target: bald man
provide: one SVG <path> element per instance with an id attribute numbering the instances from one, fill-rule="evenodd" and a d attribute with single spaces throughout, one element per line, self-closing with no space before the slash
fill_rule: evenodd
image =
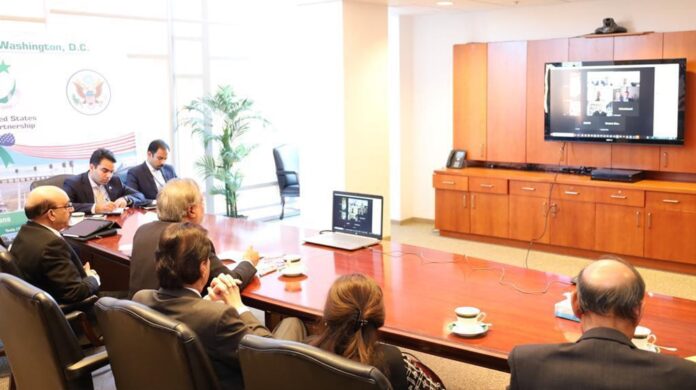
<path id="1" fill-rule="evenodd" d="M 634 267 L 620 259 L 602 259 L 589 265 L 579 273 L 576 291 L 572 294 L 572 305 L 575 315 L 580 318 L 583 334 L 576 343 L 541 345 L 527 345 L 515 347 L 508 358 L 511 374 L 510 389 L 692 389 L 696 389 L 696 364 L 677 357 L 664 355 L 638 349 L 631 341 L 635 328 L 639 323 L 642 315 L 645 284 L 641 276 Z"/>
<path id="2" fill-rule="evenodd" d="M 67 227 L 73 208 L 68 196 L 61 188 L 53 186 L 42 186 L 36 188 L 28 195 L 25 206 L 25 213 L 29 221 L 22 226 L 11 247 L 10 251 L 17 260 L 17 264 L 26 281 L 46 291 L 59 303 L 71 303 L 78 302 L 96 293 L 99 288 L 100 280 L 95 270 L 90 269 L 89 264 L 83 265 L 77 254 L 59 232 Z"/>

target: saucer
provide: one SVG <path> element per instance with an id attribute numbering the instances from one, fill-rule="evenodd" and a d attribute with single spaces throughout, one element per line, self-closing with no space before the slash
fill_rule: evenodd
<path id="1" fill-rule="evenodd" d="M 644 348 L 639 348 L 639 349 L 650 352 L 656 353 L 660 353 L 660 349 L 657 345 L 653 344 L 649 344 Z"/>
<path id="2" fill-rule="evenodd" d="M 282 276 L 290 277 L 294 277 L 303 275 L 305 271 L 304 266 L 299 266 L 301 267 L 287 267 L 283 268 L 280 272 Z"/>
<path id="3" fill-rule="evenodd" d="M 490 324 L 485 323 L 481 323 L 469 325 L 459 326 L 457 322 L 453 322 L 448 325 L 448 330 L 452 333 L 459 336 L 471 338 L 480 336 L 486 334 L 490 328 Z"/>

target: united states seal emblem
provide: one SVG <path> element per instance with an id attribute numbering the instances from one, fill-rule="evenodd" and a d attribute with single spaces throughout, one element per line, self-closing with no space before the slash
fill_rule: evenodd
<path id="1" fill-rule="evenodd" d="M 111 97 L 111 93 L 109 84 L 103 76 L 97 72 L 92 70 L 80 70 L 70 77 L 67 84 L 67 98 L 72 107 L 82 114 L 89 115 L 96 115 L 102 112 L 108 107 Z"/>

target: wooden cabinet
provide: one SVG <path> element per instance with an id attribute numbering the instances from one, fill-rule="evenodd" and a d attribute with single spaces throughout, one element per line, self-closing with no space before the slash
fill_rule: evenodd
<path id="1" fill-rule="evenodd" d="M 551 202 L 549 225 L 549 240 L 550 244 L 577 248 L 590 249 L 594 249 L 595 223 L 595 204 L 590 202 L 585 202 L 555 199 Z"/>
<path id="2" fill-rule="evenodd" d="M 637 256 L 643 256 L 644 238 L 644 211 L 642 207 L 632 207 L 602 204 L 596 204 L 596 213 L 595 248 L 598 251 L 615 254 L 623 254 Z"/>
<path id="3" fill-rule="evenodd" d="M 474 234 L 506 238 L 509 236 L 508 231 L 508 199 L 507 195 L 471 192 L 470 195 L 470 232 Z"/>
<path id="4" fill-rule="evenodd" d="M 469 194 L 463 191 L 441 190 L 436 190 L 435 203 L 436 216 L 435 217 L 435 228 L 440 230 L 464 233 L 469 233 L 470 230 L 469 225 L 470 216 L 469 218 L 468 198 Z"/>
<path id="5" fill-rule="evenodd" d="M 486 137 L 487 115 L 486 97 L 487 91 L 487 43 L 471 43 L 462 45 L 455 45 L 453 55 L 453 127 L 454 131 L 453 148 L 467 150 L 467 160 L 486 160 Z"/>
<path id="6" fill-rule="evenodd" d="M 509 204 L 510 238 L 525 241 L 531 241 L 545 243 L 549 243 L 549 230 L 547 224 L 547 219 L 549 210 L 548 199 L 541 197 L 514 195 L 509 195 Z"/>
<path id="7" fill-rule="evenodd" d="M 646 218 L 645 241 L 645 256 L 647 257 L 686 263 L 696 264 L 696 214 L 696 195 L 680 194 L 657 192 L 646 192 Z"/>
<path id="8" fill-rule="evenodd" d="M 487 160 L 492 161 L 517 162 L 522 163 L 526 161 L 526 85 L 527 45 L 526 41 L 516 42 L 497 42 L 488 44 L 487 83 Z"/>
<path id="9" fill-rule="evenodd" d="M 664 33 L 663 48 L 663 58 L 687 58 L 687 89 L 686 94 L 690 97 L 686 99 L 685 142 L 684 146 L 665 146 L 660 148 L 660 171 L 696 173 L 696 98 L 692 98 L 696 95 L 696 30 L 688 32 L 680 32 Z"/>

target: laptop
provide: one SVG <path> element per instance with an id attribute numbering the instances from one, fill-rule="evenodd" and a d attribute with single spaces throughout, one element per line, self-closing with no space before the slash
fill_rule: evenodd
<path id="1" fill-rule="evenodd" d="M 333 196 L 332 231 L 306 238 L 304 242 L 347 250 L 355 250 L 377 244 L 382 240 L 383 196 L 334 191 Z"/>

